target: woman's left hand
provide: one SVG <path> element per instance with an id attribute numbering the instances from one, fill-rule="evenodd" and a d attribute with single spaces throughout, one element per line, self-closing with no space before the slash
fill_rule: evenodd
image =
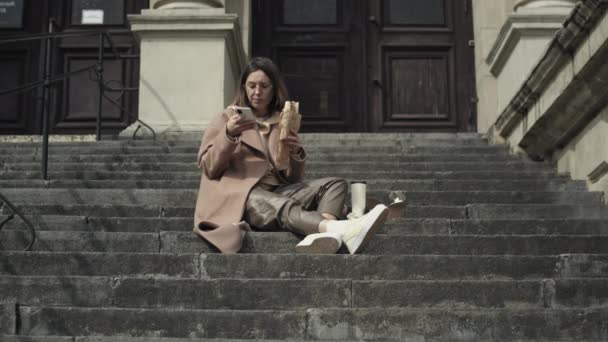
<path id="1" fill-rule="evenodd" d="M 290 133 L 283 141 L 289 149 L 291 154 L 296 154 L 302 149 L 303 143 L 300 137 L 295 131 L 291 130 L 290 129 Z"/>

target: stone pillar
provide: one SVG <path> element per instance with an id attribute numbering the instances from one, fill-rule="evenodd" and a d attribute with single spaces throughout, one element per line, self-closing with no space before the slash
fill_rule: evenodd
<path id="1" fill-rule="evenodd" d="M 491 72 L 497 80 L 498 107 L 496 112 L 501 113 L 510 102 L 525 80 L 532 68 L 536 64 L 557 31 L 562 28 L 563 23 L 575 5 L 576 0 L 520 0 L 515 3 L 514 10 L 502 27 L 495 42 L 486 59 Z"/>
<path id="2" fill-rule="evenodd" d="M 562 9 L 571 10 L 574 6 L 577 0 L 520 0 L 516 2 L 514 8 L 514 12 L 529 11 L 542 11 L 546 12 L 548 10 Z"/>
<path id="3" fill-rule="evenodd" d="M 150 0 L 150 8 L 155 9 L 162 9 L 193 8 L 221 8 L 225 7 L 225 0 Z"/>
<path id="4" fill-rule="evenodd" d="M 188 132 L 199 134 L 205 129 L 211 119 L 232 100 L 239 75 L 246 62 L 246 58 L 237 14 L 225 14 L 224 0 L 151 0 L 151 9 L 143 10 L 141 15 L 129 15 L 132 30 L 141 41 L 140 85 L 139 94 L 139 118 L 154 129 L 160 135 L 178 136 Z M 132 134 L 134 127 L 129 127 L 124 134 Z"/>

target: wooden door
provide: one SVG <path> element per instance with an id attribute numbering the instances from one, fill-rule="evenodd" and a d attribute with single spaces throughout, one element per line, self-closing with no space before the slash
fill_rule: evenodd
<path id="1" fill-rule="evenodd" d="M 253 0 L 253 56 L 268 56 L 276 62 L 284 74 L 290 94 L 290 98 L 301 103 L 300 110 L 304 116 L 302 131 L 354 131 L 364 129 L 365 102 L 361 95 L 365 90 L 365 73 L 356 72 L 364 68 L 363 27 L 364 21 L 360 14 L 364 11 L 365 2 L 360 0 Z"/>
<path id="2" fill-rule="evenodd" d="M 138 45 L 130 30 L 126 15 L 132 13 L 140 13 L 141 9 L 148 7 L 148 0 L 62 0 L 60 6 L 56 6 L 50 15 L 58 21 L 57 30 L 61 32 L 80 32 L 88 30 L 108 30 L 113 38 L 115 50 L 120 54 L 138 54 Z M 52 113 L 52 132 L 57 133 L 93 133 L 95 129 L 99 95 L 95 72 L 76 74 L 56 87 L 55 102 Z M 56 73 L 66 73 L 95 65 L 98 59 L 99 43 L 99 35 L 64 38 L 56 42 L 54 65 Z M 102 133 L 116 133 L 128 126 L 133 120 L 127 112 L 137 113 L 138 92 L 106 93 L 126 111 L 124 111 L 104 99 L 102 106 Z M 116 58 L 106 41 L 104 56 L 104 83 L 112 87 L 137 87 L 139 82 L 139 60 Z"/>
<path id="3" fill-rule="evenodd" d="M 15 88 L 41 79 L 41 71 L 39 67 L 41 60 L 40 42 L 33 41 L 0 45 L 0 91 Z M 37 114 L 40 110 L 38 99 L 41 93 L 36 89 L 24 93 L 0 96 L 0 134 L 25 134 L 39 131 L 41 126 Z M 41 2 L 31 0 L 0 1 L 0 40 L 31 33 L 38 33 L 44 31 L 44 15 L 46 11 L 47 1 Z"/>
<path id="4" fill-rule="evenodd" d="M 472 17 L 470 0 L 317 0 L 311 1 L 289 0 L 254 0 L 253 29 L 253 54 L 272 57 L 286 75 L 291 97 L 301 103 L 305 131 L 475 131 L 475 99 L 472 38 Z"/>
<path id="5" fill-rule="evenodd" d="M 114 39 L 116 50 L 122 54 L 138 54 L 138 46 L 131 34 L 126 15 L 148 7 L 148 0 L 12 0 L 0 2 L 0 39 L 16 35 L 48 33 L 50 21 L 55 22 L 54 32 L 80 32 L 94 30 L 110 30 Z M 65 134 L 94 133 L 99 95 L 94 73 L 79 73 L 62 82 L 54 84 L 50 92 L 51 108 L 51 132 Z M 43 79 L 44 57 L 43 40 L 17 44 L 0 45 L 0 90 L 6 89 Z M 42 125 L 40 88 L 27 93 L 0 97 L 0 134 L 40 134 Z M 53 41 L 52 60 L 52 75 L 59 75 L 93 65 L 97 62 L 99 41 L 98 36 L 60 38 Z M 106 44 L 104 70 L 104 81 L 111 87 L 138 87 L 139 60 L 124 60 L 115 57 Z M 115 133 L 128 126 L 133 119 L 125 112 L 106 101 L 102 104 L 103 133 Z M 137 92 L 107 94 L 114 100 L 133 113 L 137 113 Z M 15 15 L 3 15 L 3 4 L 17 4 L 11 11 L 21 13 L 22 21 L 17 20 Z"/>
<path id="6" fill-rule="evenodd" d="M 384 0 L 370 2 L 370 11 L 368 19 L 368 56 L 369 60 L 368 93 L 370 101 L 369 109 L 372 117 L 370 129 L 374 131 L 470 131 L 475 129 L 474 97 L 474 81 L 472 37 L 471 5 L 469 0 Z"/>

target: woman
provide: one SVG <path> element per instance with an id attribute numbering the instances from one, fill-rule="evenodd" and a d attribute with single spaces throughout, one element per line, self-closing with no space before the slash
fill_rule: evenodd
<path id="1" fill-rule="evenodd" d="M 240 250 L 245 232 L 253 228 L 260 231 L 283 230 L 307 236 L 295 249 L 300 253 L 335 253 L 343 241 L 351 254 L 359 252 L 366 244 L 386 218 L 388 211 L 385 205 L 379 205 L 367 214 L 356 220 L 341 220 L 347 192 L 347 182 L 339 178 L 326 178 L 304 183 L 303 178 L 306 156 L 300 136 L 292 130 L 285 140 L 279 140 L 279 129 L 280 113 L 288 97 L 286 87 L 278 69 L 272 61 L 266 58 L 254 58 L 249 63 L 241 76 L 239 87 L 232 105 L 218 115 L 206 129 L 198 155 L 198 164 L 202 174 L 194 220 L 194 232 L 225 253 L 234 253 Z M 279 144 L 285 144 L 290 150 L 289 165 L 283 170 L 278 170 L 275 165 Z M 237 113 L 235 106 L 250 106 L 257 120 L 249 120 Z"/>

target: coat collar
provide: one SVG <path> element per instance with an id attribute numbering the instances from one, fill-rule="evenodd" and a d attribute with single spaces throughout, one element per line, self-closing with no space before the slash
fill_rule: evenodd
<path id="1" fill-rule="evenodd" d="M 262 144 L 257 130 L 251 129 L 241 133 L 241 141 L 246 144 L 259 151 L 265 153 L 266 150 Z M 262 121 L 258 121 L 258 128 L 262 134 L 268 134 L 269 131 L 271 135 L 277 131 L 272 129 L 272 126 L 277 125 L 280 121 L 280 112 L 275 112 L 269 119 Z M 271 141 L 273 140 L 269 138 L 269 145 L 274 145 Z M 269 146 L 271 155 L 273 154 L 273 149 Z"/>
<path id="2" fill-rule="evenodd" d="M 243 131 L 241 134 L 241 142 L 265 154 L 265 150 L 261 143 L 258 132 L 256 130 L 252 129 L 251 130 Z"/>

